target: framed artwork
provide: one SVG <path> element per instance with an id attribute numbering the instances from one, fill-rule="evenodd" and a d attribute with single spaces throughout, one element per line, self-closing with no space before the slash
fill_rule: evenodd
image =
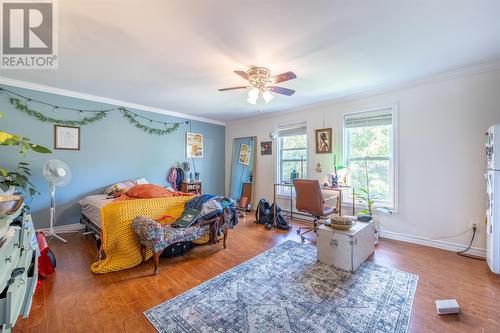
<path id="1" fill-rule="evenodd" d="M 332 153 L 332 129 L 330 128 L 326 128 L 322 129 L 317 129 L 315 132 L 315 136 L 316 154 Z"/>
<path id="2" fill-rule="evenodd" d="M 54 125 L 54 149 L 63 150 L 80 150 L 80 128 L 78 127 L 62 125 Z"/>
<path id="3" fill-rule="evenodd" d="M 186 132 L 186 157 L 189 158 L 203 158 L 203 134 Z"/>
<path id="4" fill-rule="evenodd" d="M 248 165 L 250 164 L 251 154 L 252 147 L 249 146 L 245 144 L 241 144 L 240 149 L 239 159 L 239 163 L 243 164 L 244 165 Z"/>
<path id="5" fill-rule="evenodd" d="M 261 155 L 272 155 L 272 141 L 267 141 L 265 142 L 261 142 Z"/>

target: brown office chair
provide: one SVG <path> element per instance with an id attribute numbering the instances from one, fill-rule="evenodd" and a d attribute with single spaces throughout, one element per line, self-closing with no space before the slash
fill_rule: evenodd
<path id="1" fill-rule="evenodd" d="M 339 199 L 337 196 L 337 204 L 335 208 L 325 206 L 325 200 L 322 193 L 320 185 L 318 180 L 300 179 L 295 179 L 294 184 L 296 195 L 296 210 L 309 214 L 314 218 L 313 227 L 299 227 L 297 232 L 301 237 L 301 242 L 305 241 L 304 235 L 311 231 L 317 232 L 318 226 L 323 223 L 319 223 L 320 218 L 329 216 L 334 213 L 338 212 Z M 304 228 L 307 231 L 300 233 Z"/>

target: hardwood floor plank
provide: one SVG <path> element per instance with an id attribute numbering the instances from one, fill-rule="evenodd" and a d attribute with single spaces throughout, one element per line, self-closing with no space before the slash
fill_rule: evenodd
<path id="1" fill-rule="evenodd" d="M 160 260 L 160 273 L 156 276 L 151 275 L 153 268 L 151 261 L 126 271 L 97 275 L 91 274 L 89 266 L 97 257 L 94 237 L 80 234 L 67 234 L 68 244 L 52 241 L 50 245 L 58 260 L 56 273 L 48 277 L 36 292 L 29 319 L 19 319 L 13 332 L 155 332 L 154 328 L 144 316 L 144 311 L 184 292 L 259 254 L 288 239 L 300 241 L 295 231 L 267 230 L 262 226 L 253 223 L 253 216 L 241 219 L 236 229 L 230 232 L 226 250 L 222 250 L 222 244 L 197 247 L 183 256 Z M 461 257 L 452 252 L 390 240 L 382 240 L 370 260 L 378 264 L 420 275 L 410 325 L 410 332 L 481 332 L 490 333 L 500 332 L 500 277 L 491 273 L 485 262 Z M 436 315 L 434 300 L 445 298 L 457 298 L 463 310 L 459 315 L 441 316 Z M 315 236 L 311 235 L 307 243 L 315 245 Z"/>

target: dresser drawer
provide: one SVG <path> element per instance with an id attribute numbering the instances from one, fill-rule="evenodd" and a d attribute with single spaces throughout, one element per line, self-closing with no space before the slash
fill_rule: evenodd
<path id="1" fill-rule="evenodd" d="M 25 318 L 27 318 L 29 314 L 31 307 L 34 294 L 36 289 L 38 278 L 38 255 L 36 250 L 31 250 L 31 260 L 27 268 L 27 288 L 23 303 L 22 309 L 20 314 Z"/>
<path id="2" fill-rule="evenodd" d="M 19 262 L 16 269 L 22 269 L 23 271 L 20 275 L 16 276 L 13 281 L 0 295 L 0 325 L 4 324 L 7 329 L 14 325 L 19 315 L 24 304 L 25 296 L 28 284 L 26 267 L 30 262 L 32 254 L 32 251 L 24 251 L 19 259 Z"/>
<path id="3" fill-rule="evenodd" d="M 11 226 L 7 232 L 4 236 L 3 241 L 0 248 L 0 292 L 2 292 L 11 276 L 11 271 L 17 266 L 19 259 L 21 250 L 20 247 L 20 227 L 15 226 Z"/>

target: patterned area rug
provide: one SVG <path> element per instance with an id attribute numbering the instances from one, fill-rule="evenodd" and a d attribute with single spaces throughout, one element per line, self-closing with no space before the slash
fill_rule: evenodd
<path id="1" fill-rule="evenodd" d="M 236 267 L 184 293 L 145 312 L 146 316 L 159 332 L 351 332 L 387 332 L 402 333 L 407 332 L 418 278 L 416 275 L 395 270 L 368 262 L 363 264 L 354 274 L 316 262 L 316 247 L 291 241 L 287 241 Z"/>

